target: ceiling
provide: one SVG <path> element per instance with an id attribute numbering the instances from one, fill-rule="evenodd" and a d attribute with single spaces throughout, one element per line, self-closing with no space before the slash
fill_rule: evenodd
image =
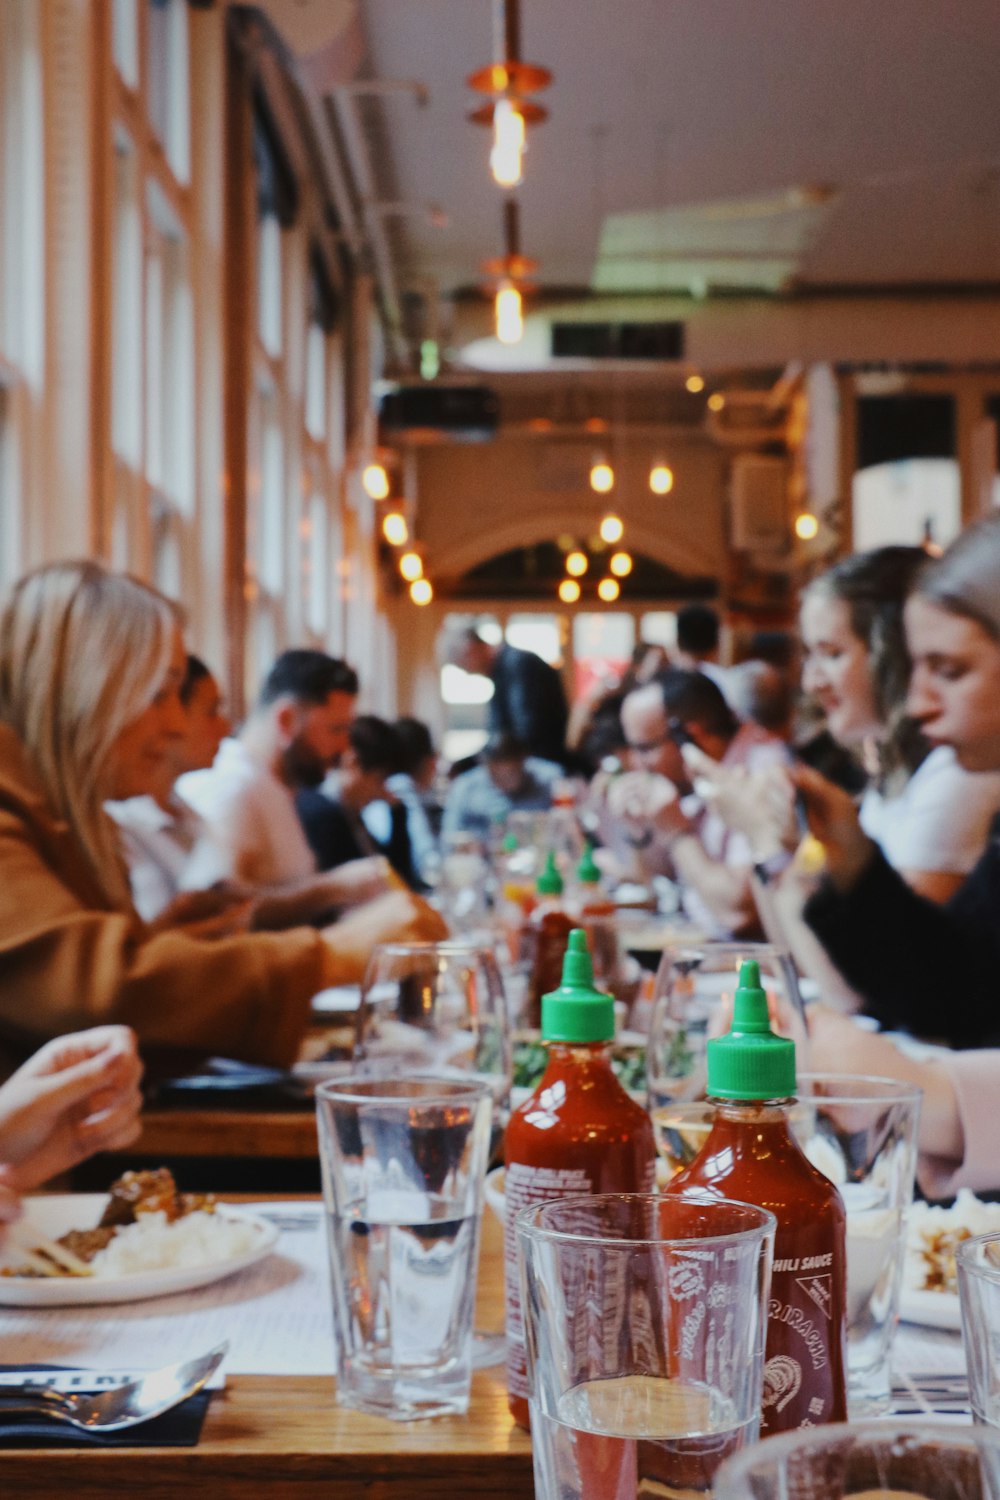
<path id="1" fill-rule="evenodd" d="M 523 57 L 553 69 L 555 82 L 539 97 L 551 116 L 531 131 L 519 201 L 523 252 L 538 259 L 541 297 L 674 294 L 702 299 L 738 292 L 806 294 L 817 289 L 956 289 L 1000 286 L 1000 124 L 995 71 L 1000 49 L 1000 6 L 990 0 L 521 0 Z M 350 79 L 415 80 L 427 90 L 423 105 L 410 89 L 352 96 L 351 106 L 371 164 L 371 180 L 354 193 L 414 209 L 377 215 L 396 293 L 455 299 L 478 287 L 480 262 L 503 251 L 503 198 L 488 172 L 489 131 L 466 119 L 481 99 L 466 86 L 467 76 L 493 59 L 491 0 L 264 0 L 262 5 L 295 53 L 310 90 L 340 104 L 325 114 L 335 137 Z"/>

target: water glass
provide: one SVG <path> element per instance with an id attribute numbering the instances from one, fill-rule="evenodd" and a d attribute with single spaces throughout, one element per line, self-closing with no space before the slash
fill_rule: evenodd
<path id="1" fill-rule="evenodd" d="M 882 1421 L 831 1425 L 774 1436 L 729 1460 L 718 1472 L 714 1500 L 882 1500 L 1000 1500 L 1000 1444 L 991 1432 L 939 1425 Z"/>
<path id="2" fill-rule="evenodd" d="M 706 1091 L 706 1043 L 713 1031 L 726 1029 L 721 1019 L 734 997 L 741 962 L 752 958 L 758 962 L 763 985 L 779 1018 L 780 1026 L 798 1042 L 806 1039 L 804 1016 L 794 965 L 787 951 L 769 944 L 751 943 L 705 942 L 665 947 L 656 977 L 647 1051 L 647 1074 L 650 1110 L 675 1101 L 701 1099 Z"/>
<path id="3" fill-rule="evenodd" d="M 489 1144 L 491 1100 L 486 1084 L 428 1079 L 378 1079 L 352 1077 L 320 1085 L 316 1092 L 321 1164 L 332 1282 L 333 1321 L 338 1370 L 336 1396 L 339 1404 L 399 1420 L 467 1411 L 472 1365 L 472 1332 L 483 1186 Z"/>
<path id="4" fill-rule="evenodd" d="M 368 965 L 357 1015 L 352 1062 L 354 1071 L 375 1076 L 429 1073 L 443 1077 L 480 1079 L 488 1084 L 493 1098 L 495 1121 L 502 1125 L 508 1108 L 512 1071 L 510 1029 L 503 981 L 492 946 L 456 940 L 437 943 L 390 943 L 377 946 Z"/>
<path id="5" fill-rule="evenodd" d="M 838 1186 L 847 1212 L 848 1409 L 852 1418 L 878 1415 L 889 1409 L 891 1390 L 891 1350 L 898 1318 L 899 1296 L 905 1256 L 905 1219 L 913 1194 L 920 1102 L 920 1089 L 891 1079 L 835 1074 L 805 1073 L 799 1075 L 796 1135 L 810 1161 Z"/>
<path id="6" fill-rule="evenodd" d="M 1000 1234 L 994 1232 L 967 1239 L 956 1248 L 956 1262 L 963 1337 L 969 1381 L 970 1399 L 974 1421 L 1000 1429 Z"/>
<path id="7" fill-rule="evenodd" d="M 758 1435 L 766 1316 L 775 1220 L 766 1210 L 725 1200 L 663 1198 L 642 1194 L 570 1198 L 525 1208 L 514 1221 L 522 1277 L 521 1304 L 527 1347 L 536 1500 L 636 1500 L 647 1494 L 710 1495 L 715 1471 L 724 1457 Z"/>

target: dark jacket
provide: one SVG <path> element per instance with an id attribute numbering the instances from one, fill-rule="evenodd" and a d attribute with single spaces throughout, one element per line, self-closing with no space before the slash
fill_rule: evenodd
<path id="1" fill-rule="evenodd" d="M 349 812 L 338 802 L 315 789 L 303 789 L 296 794 L 296 808 L 308 841 L 316 857 L 318 870 L 328 870 L 353 860 L 377 854 L 384 855 L 397 873 L 412 889 L 425 889 L 415 869 L 407 824 L 406 807 L 400 802 L 390 802 L 391 832 L 385 845 L 371 835 L 357 816 Z"/>
<path id="2" fill-rule="evenodd" d="M 806 919 L 846 978 L 865 998 L 865 1011 L 887 1026 L 901 1028 L 961 1049 L 1000 1045 L 1000 818 L 996 818 L 985 851 L 955 896 L 942 907 L 917 895 L 888 864 L 880 851 L 851 891 L 843 895 L 826 883 L 805 904 Z"/>
<path id="3" fill-rule="evenodd" d="M 529 755 L 558 762 L 565 761 L 568 711 L 561 676 L 555 669 L 534 653 L 504 644 L 498 652 L 491 675 L 494 686 L 494 694 L 490 704 L 489 727 L 491 734 L 503 733 L 512 735 L 523 743 Z"/>

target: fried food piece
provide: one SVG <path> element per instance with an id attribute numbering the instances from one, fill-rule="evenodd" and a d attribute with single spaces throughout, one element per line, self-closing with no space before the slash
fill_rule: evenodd
<path id="1" fill-rule="evenodd" d="M 101 1226 L 117 1226 L 133 1223 L 140 1214 L 164 1211 L 169 1222 L 177 1217 L 179 1209 L 176 1186 L 171 1173 L 166 1168 L 153 1171 L 126 1172 L 111 1187 L 107 1206 L 101 1220 Z"/>
<path id="2" fill-rule="evenodd" d="M 107 1246 L 116 1233 L 116 1227 L 111 1225 L 99 1226 L 89 1230 L 72 1230 L 58 1238 L 57 1243 L 73 1253 L 81 1260 L 88 1263 L 102 1250 Z"/>

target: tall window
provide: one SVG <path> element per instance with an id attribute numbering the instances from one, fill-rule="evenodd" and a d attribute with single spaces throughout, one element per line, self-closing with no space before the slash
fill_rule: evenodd
<path id="1" fill-rule="evenodd" d="M 194 585 L 196 537 L 194 524 L 196 440 L 195 339 L 191 259 L 194 211 L 189 190 L 191 93 L 187 4 L 182 0 L 114 0 L 112 46 L 115 69 L 114 152 L 112 222 L 112 329 L 111 432 L 115 479 L 110 532 L 113 563 L 144 573 L 166 592 L 183 598 Z"/>
<path id="2" fill-rule="evenodd" d="M 256 312 L 251 333 L 254 380 L 248 411 L 247 530 L 246 585 L 250 630 L 245 689 L 249 699 L 278 651 L 295 644 L 335 651 L 347 649 L 345 604 L 349 589 L 364 587 L 360 569 L 346 573 L 340 562 L 348 539 L 343 517 L 344 437 L 342 350 L 336 292 L 320 251 L 309 236 L 306 207 L 265 104 L 257 101 L 252 142 L 257 176 L 256 267 Z"/>
<path id="3" fill-rule="evenodd" d="M 40 403 L 44 345 L 44 254 L 42 89 L 37 0 L 8 0 L 0 9 L 0 496 L 0 585 L 14 578 L 23 565 L 22 528 L 28 499 L 22 487 L 21 459 Z"/>

